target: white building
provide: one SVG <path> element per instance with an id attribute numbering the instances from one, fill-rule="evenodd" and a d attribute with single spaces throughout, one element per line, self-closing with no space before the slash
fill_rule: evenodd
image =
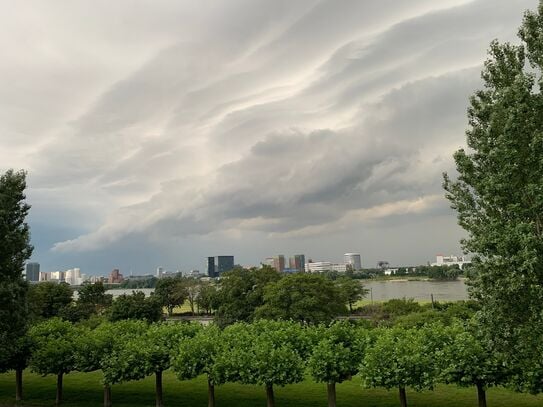
<path id="1" fill-rule="evenodd" d="M 350 266 L 352 270 L 357 271 L 362 269 L 361 259 L 361 255 L 358 253 L 345 253 L 344 256 L 344 263 Z"/>
<path id="2" fill-rule="evenodd" d="M 161 277 L 162 279 L 163 275 L 164 271 L 162 267 L 157 267 L 156 272 L 156 277 L 160 279 Z"/>
<path id="3" fill-rule="evenodd" d="M 448 266 L 457 265 L 462 269 L 464 265 L 469 264 L 471 264 L 471 261 L 467 260 L 464 256 L 454 256 L 456 255 L 445 256 L 441 254 L 437 254 L 439 255 L 436 255 L 436 262 L 431 264 L 431 266 Z"/>
<path id="4" fill-rule="evenodd" d="M 305 263 L 305 272 L 321 272 L 330 271 L 345 272 L 347 269 L 347 264 L 343 263 L 334 263 L 323 261 L 319 262 L 311 262 Z"/>
<path id="5" fill-rule="evenodd" d="M 71 285 L 80 285 L 83 283 L 83 279 L 79 268 L 74 268 L 72 269 L 66 270 L 64 273 L 65 279 L 64 277 L 65 282 Z"/>

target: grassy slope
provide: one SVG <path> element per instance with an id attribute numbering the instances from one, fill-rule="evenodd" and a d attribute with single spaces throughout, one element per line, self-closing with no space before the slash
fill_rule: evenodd
<path id="1" fill-rule="evenodd" d="M 395 407 L 399 405 L 396 392 L 379 389 L 362 389 L 359 378 L 338 386 L 338 406 L 343 407 Z M 64 406 L 100 406 L 102 402 L 102 390 L 99 373 L 72 373 L 65 376 L 64 397 Z M 207 407 L 207 383 L 203 377 L 187 382 L 179 382 L 172 373 L 168 372 L 164 377 L 165 406 Z M 463 389 L 452 386 L 439 386 L 436 391 L 420 393 L 408 391 L 408 400 L 411 407 L 465 407 L 478 405 L 474 388 Z M 301 384 L 292 385 L 276 389 L 276 401 L 278 407 L 299 407 L 326 406 L 326 394 L 325 385 L 307 381 Z M 265 406 L 265 398 L 264 389 L 258 386 L 227 384 L 216 389 L 217 406 L 222 407 L 242 407 Z M 154 378 L 149 378 L 112 387 L 113 406 L 154 406 Z M 53 406 L 55 393 L 55 376 L 43 377 L 25 372 L 24 381 L 25 400 L 24 406 Z M 539 397 L 515 393 L 502 389 L 490 389 L 488 396 L 489 407 L 519 407 L 540 406 L 543 401 L 543 396 Z M 13 406 L 14 374 L 1 374 L 0 379 L 0 406 Z"/>

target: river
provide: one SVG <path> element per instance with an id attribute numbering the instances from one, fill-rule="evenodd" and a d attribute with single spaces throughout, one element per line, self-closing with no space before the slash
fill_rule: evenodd
<path id="1" fill-rule="evenodd" d="M 404 298 L 412 298 L 419 301 L 430 301 L 432 294 L 435 301 L 452 301 L 468 299 L 467 287 L 462 279 L 454 281 L 424 281 L 390 280 L 380 281 L 362 280 L 364 285 L 370 292 L 366 298 L 376 301 L 385 301 L 391 299 Z M 112 294 L 114 298 L 124 294 L 130 294 L 134 291 L 141 291 L 148 295 L 155 290 L 151 288 L 145 288 L 143 289 L 112 289 L 107 291 L 108 294 Z"/>

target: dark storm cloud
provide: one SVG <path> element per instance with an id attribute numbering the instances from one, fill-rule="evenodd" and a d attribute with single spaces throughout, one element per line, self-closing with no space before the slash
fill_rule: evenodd
<path id="1" fill-rule="evenodd" d="M 441 195 L 441 172 L 453 170 L 451 153 L 464 143 L 467 98 L 480 84 L 479 74 L 488 44 L 494 37 L 513 41 L 524 9 L 536 7 L 537 0 L 357 1 L 240 1 L 226 2 L 205 1 L 196 3 L 97 2 L 93 8 L 74 1 L 55 7 L 11 5 L 4 24 L 8 37 L 24 35 L 29 45 L 26 51 L 4 39 L 6 62 L 0 69 L 4 80 L 0 88 L 0 148 L 1 165 L 29 168 L 31 193 L 41 230 L 60 222 L 65 230 L 86 230 L 70 237 L 59 233 L 54 248 L 57 258 L 87 251 L 111 252 L 130 242 L 152 241 L 153 247 L 170 247 L 159 255 L 171 258 L 172 242 L 185 245 L 189 264 L 208 247 L 228 247 L 233 237 L 241 253 L 255 250 L 255 235 L 268 247 L 297 247 L 302 237 L 315 246 L 340 251 L 347 240 L 363 247 L 370 236 L 360 231 L 411 220 L 414 233 L 422 235 L 432 218 L 444 225 L 443 233 L 457 236 L 453 217 Z M 23 25 L 33 24 L 36 32 L 20 31 Z"/>

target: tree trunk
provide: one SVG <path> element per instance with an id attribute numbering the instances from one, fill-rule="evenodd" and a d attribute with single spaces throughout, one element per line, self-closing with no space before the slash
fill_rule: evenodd
<path id="1" fill-rule="evenodd" d="M 17 368 L 15 372 L 16 376 L 16 400 L 17 402 L 22 400 L 23 398 L 23 379 L 22 381 L 23 373 L 23 369 L 19 368 Z"/>
<path id="2" fill-rule="evenodd" d="M 214 385 L 210 379 L 208 377 L 208 407 L 215 407 L 215 398 Z"/>
<path id="3" fill-rule="evenodd" d="M 406 392 L 405 387 L 400 386 L 399 388 L 400 406 L 403 407 L 407 407 L 407 403 Z"/>
<path id="4" fill-rule="evenodd" d="M 58 372 L 57 379 L 56 395 L 56 399 L 55 403 L 57 406 L 61 404 L 62 398 L 63 376 L 63 372 L 59 373 Z"/>
<path id="5" fill-rule="evenodd" d="M 478 402 L 478 407 L 485 407 L 487 406 L 486 399 L 486 392 L 482 384 L 477 384 Z"/>
<path id="6" fill-rule="evenodd" d="M 333 382 L 327 384 L 328 403 L 328 407 L 336 407 L 336 389 L 335 382 Z"/>
<path id="7" fill-rule="evenodd" d="M 266 386 L 267 406 L 268 407 L 275 407 L 275 402 L 274 398 L 273 385 L 271 384 L 267 385 Z"/>
<path id="8" fill-rule="evenodd" d="M 104 387 L 104 407 L 110 407 L 112 406 L 111 393 L 111 387 L 107 384 L 105 384 Z"/>
<path id="9" fill-rule="evenodd" d="M 162 379 L 162 371 L 160 370 L 155 372 L 155 379 L 156 387 L 155 385 L 156 393 L 156 407 L 163 407 L 163 400 Z"/>

